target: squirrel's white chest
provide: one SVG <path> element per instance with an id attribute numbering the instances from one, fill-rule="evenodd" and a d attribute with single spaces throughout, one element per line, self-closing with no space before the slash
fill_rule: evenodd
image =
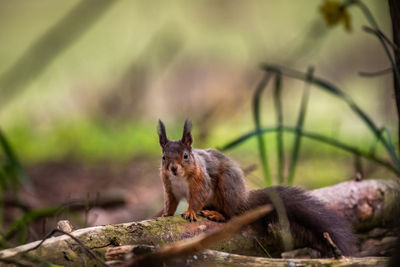
<path id="1" fill-rule="evenodd" d="M 189 186 L 187 180 L 183 177 L 178 176 L 174 176 L 170 175 L 169 178 L 171 183 L 172 191 L 175 197 L 178 201 L 184 198 L 187 200 L 189 199 Z"/>

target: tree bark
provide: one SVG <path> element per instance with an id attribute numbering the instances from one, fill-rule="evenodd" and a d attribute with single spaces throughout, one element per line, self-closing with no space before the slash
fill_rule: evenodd
<path id="1" fill-rule="evenodd" d="M 365 180 L 359 182 L 351 181 L 320 189 L 310 191 L 310 194 L 322 200 L 329 207 L 337 211 L 352 222 L 354 227 L 360 235 L 361 245 L 367 252 L 362 256 L 375 255 L 382 255 L 381 251 L 384 247 L 388 252 L 396 238 L 391 235 L 389 227 L 394 208 L 398 202 L 400 191 L 400 184 L 393 180 Z M 213 222 L 200 217 L 197 222 L 189 223 L 179 216 L 169 217 L 143 221 L 112 225 L 99 226 L 76 230 L 71 233 L 74 237 L 78 239 L 87 247 L 93 250 L 104 259 L 106 248 L 125 245 L 147 245 L 159 247 L 169 243 L 206 233 L 221 228 L 225 224 Z M 96 264 L 97 260 L 86 253 L 82 246 L 68 236 L 63 235 L 47 239 L 39 248 L 25 253 L 29 249 L 35 247 L 40 241 L 34 242 L 18 247 L 0 251 L 0 260 L 9 260 L 29 262 L 33 260 L 40 261 L 44 260 L 61 265 L 77 265 Z M 280 234 L 278 230 L 268 229 L 269 235 L 261 234 L 248 225 L 233 238 L 227 241 L 214 245 L 212 249 L 227 253 L 234 253 L 253 256 L 266 256 L 265 250 L 279 254 Z M 362 246 L 366 241 L 367 245 Z"/>
<path id="2" fill-rule="evenodd" d="M 251 266 L 276 267 L 299 266 L 328 267 L 365 266 L 386 267 L 388 262 L 388 258 L 384 257 L 349 258 L 335 260 L 337 259 L 286 259 L 244 256 L 212 250 L 207 250 L 196 255 L 196 257 L 192 257 L 171 263 L 171 265 L 180 265 L 199 266 L 206 266 L 206 264 L 213 266 L 229 267 L 234 266 Z"/>
<path id="3" fill-rule="evenodd" d="M 400 183 L 398 180 L 374 180 L 355 181 L 350 181 L 319 189 L 314 190 L 309 193 L 325 203 L 326 207 L 334 210 L 349 221 L 357 232 L 364 232 L 372 229 L 375 227 L 388 227 L 393 218 L 393 212 L 398 209 L 397 203 L 400 199 L 399 189 Z"/>
<path id="4" fill-rule="evenodd" d="M 176 259 L 172 259 L 163 263 L 166 266 L 204 266 L 208 265 L 221 267 L 228 266 L 259 266 L 276 267 L 299 266 L 330 267 L 363 266 L 386 267 L 389 261 L 387 257 L 373 257 L 355 258 L 329 259 L 287 259 L 271 258 L 247 256 L 217 251 L 215 250 L 206 250 L 193 256 Z M 116 257 L 114 255 L 108 258 L 107 264 L 111 267 L 116 266 L 121 266 L 121 264 L 125 264 L 126 253 L 131 253 L 132 247 L 130 246 L 121 246 L 122 250 L 128 250 L 126 251 L 121 251 L 121 254 Z M 113 251 L 113 253 L 118 253 L 117 251 Z"/>

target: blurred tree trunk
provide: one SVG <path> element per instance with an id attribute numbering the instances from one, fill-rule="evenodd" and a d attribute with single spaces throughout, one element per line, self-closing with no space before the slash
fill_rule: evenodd
<path id="1" fill-rule="evenodd" d="M 395 62 L 398 68 L 400 65 L 400 10 L 400 2 L 397 0 L 389 0 L 389 5 L 392 23 L 393 39 L 394 44 L 397 46 L 397 49 L 394 49 Z M 394 77 L 394 87 L 398 119 L 398 136 L 399 154 L 400 152 L 400 83 L 397 79 L 395 74 Z"/>

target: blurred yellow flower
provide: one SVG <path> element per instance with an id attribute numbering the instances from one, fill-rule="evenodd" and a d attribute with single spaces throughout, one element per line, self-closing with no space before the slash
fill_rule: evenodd
<path id="1" fill-rule="evenodd" d="M 333 0 L 325 0 L 323 4 L 320 7 L 320 11 L 322 14 L 328 26 L 333 26 L 342 23 L 344 24 L 346 30 L 349 32 L 351 31 L 351 18 L 345 7 L 343 6 L 341 2 Z"/>

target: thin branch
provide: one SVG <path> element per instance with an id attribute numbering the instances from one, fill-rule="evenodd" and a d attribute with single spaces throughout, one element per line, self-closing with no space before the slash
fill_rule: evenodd
<path id="1" fill-rule="evenodd" d="M 80 245 L 88 255 L 95 259 L 103 266 L 107 267 L 108 265 L 95 253 L 89 248 L 85 245 L 78 239 L 71 234 L 61 230 L 57 229 L 53 229 L 49 234 L 47 234 L 45 238 L 39 242 L 39 244 L 31 248 L 26 250 L 25 253 L 29 252 L 30 251 L 38 249 L 47 239 L 51 237 L 56 233 L 60 233 L 64 234 L 68 236 Z"/>
<path id="2" fill-rule="evenodd" d="M 343 3 L 343 7 L 346 8 L 346 7 L 354 4 L 359 6 L 360 10 L 361 9 L 369 23 L 375 28 L 377 29 L 378 27 L 378 25 L 372 14 L 367 7 L 362 1 L 356 0 L 349 0 Z"/>
<path id="3" fill-rule="evenodd" d="M 333 241 L 329 233 L 324 231 L 323 236 L 325 238 L 332 248 L 335 258 L 336 259 L 344 258 L 343 255 L 343 253 L 341 251 Z"/>
<path id="4" fill-rule="evenodd" d="M 257 243 L 261 248 L 268 258 L 272 258 L 268 251 L 267 250 L 260 242 L 256 237 L 255 240 Z"/>
<path id="5" fill-rule="evenodd" d="M 360 71 L 359 74 L 360 76 L 367 77 L 374 77 L 388 74 L 392 73 L 393 69 L 392 67 L 387 67 L 389 68 L 385 68 L 385 69 L 373 72 L 366 72 Z"/>
<path id="6" fill-rule="evenodd" d="M 397 50 L 399 49 L 397 45 L 390 40 L 381 30 L 377 28 L 377 29 L 372 28 L 368 26 L 365 25 L 361 27 L 365 32 L 379 36 L 385 40 L 392 48 L 393 50 Z"/>

